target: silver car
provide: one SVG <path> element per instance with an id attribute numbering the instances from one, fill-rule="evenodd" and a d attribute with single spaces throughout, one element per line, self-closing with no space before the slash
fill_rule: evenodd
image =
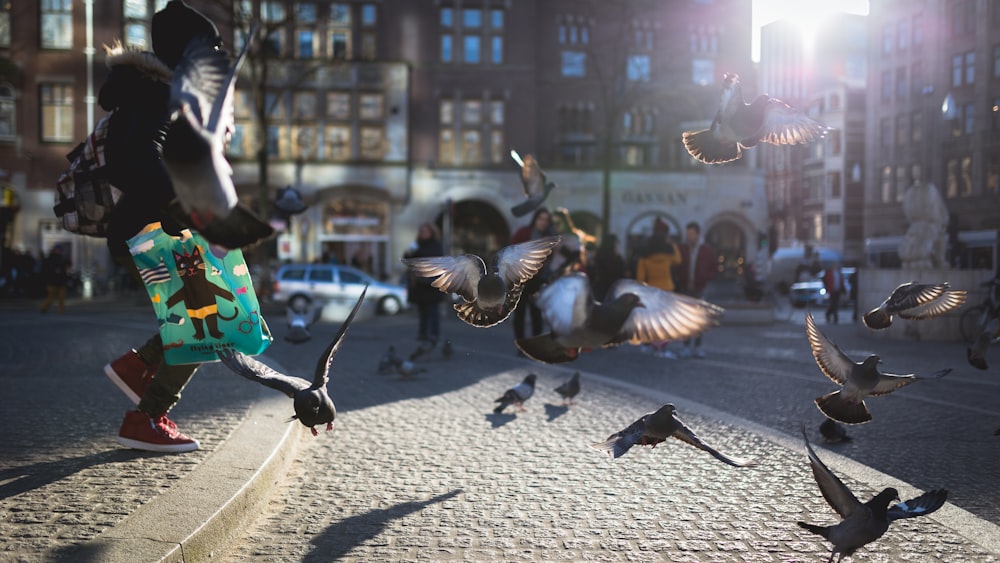
<path id="1" fill-rule="evenodd" d="M 365 299 L 377 302 L 379 314 L 395 315 L 404 309 L 407 303 L 407 290 L 406 286 L 387 283 L 376 280 L 366 273 L 350 266 L 329 264 L 288 264 L 279 268 L 274 284 L 273 299 L 287 302 L 290 306 L 303 310 L 314 301 L 326 303 L 332 302 L 350 306 L 355 303 L 366 285 L 369 285 Z"/>

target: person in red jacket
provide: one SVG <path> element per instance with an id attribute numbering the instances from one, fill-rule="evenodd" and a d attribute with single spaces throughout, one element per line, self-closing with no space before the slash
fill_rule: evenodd
<path id="1" fill-rule="evenodd" d="M 681 261 L 678 278 L 678 291 L 684 294 L 702 299 L 706 285 L 714 279 L 718 271 L 717 254 L 711 245 L 701 240 L 701 229 L 699 223 L 691 221 L 686 226 L 685 241 L 681 246 Z M 705 354 L 702 348 L 702 337 L 699 335 L 687 340 L 685 348 L 681 352 L 681 357 L 691 357 L 704 358 Z"/>
<path id="2" fill-rule="evenodd" d="M 839 320 L 839 305 L 841 295 L 846 292 L 846 286 L 840 263 L 835 261 L 830 267 L 826 269 L 823 278 L 824 288 L 828 297 L 828 306 L 825 313 L 827 323 L 837 324 Z"/>
<path id="3" fill-rule="evenodd" d="M 513 326 L 516 340 L 525 338 L 525 312 L 530 313 L 531 321 L 531 336 L 538 336 L 544 329 L 543 317 L 540 309 L 535 305 L 532 296 L 552 277 L 551 255 L 538 274 L 524 284 L 521 297 L 513 313 Z M 551 212 L 546 207 L 540 207 L 534 213 L 530 223 L 519 228 L 511 237 L 509 245 L 518 244 L 555 235 Z"/>

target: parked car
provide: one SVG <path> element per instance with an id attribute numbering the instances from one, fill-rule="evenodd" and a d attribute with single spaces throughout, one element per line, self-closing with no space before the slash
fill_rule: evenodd
<path id="1" fill-rule="evenodd" d="M 378 281 L 366 273 L 350 266 L 330 264 L 288 264 L 279 268 L 273 287 L 273 298 L 278 301 L 286 301 L 291 307 L 304 308 L 314 301 L 327 302 L 336 302 L 346 305 L 353 305 L 367 283 L 368 287 L 365 300 L 374 300 L 378 306 L 378 313 L 386 315 L 395 315 L 404 309 L 407 303 L 407 290 L 405 286 Z"/>
<path id="2" fill-rule="evenodd" d="M 809 305 L 826 306 L 829 300 L 823 281 L 825 270 L 820 272 L 816 278 L 806 281 L 793 283 L 790 288 L 789 295 L 790 302 L 793 306 L 802 307 Z M 845 267 L 840 269 L 844 280 L 846 291 L 841 297 L 840 306 L 845 307 L 850 306 L 850 276 L 857 271 L 852 267 Z"/>

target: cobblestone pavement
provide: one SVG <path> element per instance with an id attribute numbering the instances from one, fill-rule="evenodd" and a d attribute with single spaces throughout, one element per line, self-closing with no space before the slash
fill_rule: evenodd
<path id="1" fill-rule="evenodd" d="M 516 357 L 507 324 L 488 330 L 471 329 L 450 317 L 444 328 L 460 353 L 448 363 L 436 355 L 418 363 L 428 370 L 411 381 L 375 374 L 376 362 L 391 341 L 404 354 L 415 347 L 413 317 L 382 318 L 353 327 L 335 364 L 330 389 L 339 410 L 336 431 L 300 441 L 297 461 L 257 522 L 238 539 L 224 561 L 598 560 L 603 561 L 824 561 L 830 545 L 796 526 L 797 520 L 831 524 L 837 520 L 818 492 L 797 435 L 803 422 L 818 443 L 815 428 L 822 418 L 810 401 L 833 389 L 810 357 L 800 320 L 763 327 L 720 327 L 705 337 L 710 359 L 673 361 L 648 357 L 632 347 L 588 353 L 571 365 L 545 366 Z M 849 354 L 860 354 L 869 346 L 878 347 L 888 368 L 897 372 L 956 367 L 946 379 L 917 383 L 888 397 L 871 399 L 874 422 L 849 429 L 855 440 L 835 451 L 914 485 L 900 490 L 905 499 L 920 489 L 947 487 L 956 505 L 999 524 L 1000 439 L 991 435 L 1000 422 L 997 373 L 964 369 L 964 351 L 958 344 L 868 342 L 854 326 L 821 327 Z M 957 511 L 943 510 L 929 517 L 896 522 L 883 539 L 855 554 L 853 561 L 997 561 L 1000 555 L 949 518 Z M 674 439 L 655 448 L 636 448 L 614 462 L 589 447 L 672 397 L 676 397 L 680 415 L 701 437 L 727 454 L 756 458 L 760 466 L 740 469 L 727 466 Z M 492 415 L 493 400 L 530 371 L 539 375 L 536 394 L 523 413 Z M 790 437 L 779 444 L 757 432 L 683 407 L 692 401 L 741 417 Z M 307 374 L 334 326 L 317 328 L 316 339 L 296 355 L 279 358 L 292 373 Z M 564 409 L 552 389 L 578 368 L 584 373 L 579 404 Z M 860 498 L 866 499 L 886 485 L 877 477 L 865 483 L 839 472 Z M 837 453 L 821 447 L 818 454 L 838 472 Z"/>
<path id="2" fill-rule="evenodd" d="M 182 430 L 198 439 L 202 449 L 185 455 L 148 454 L 120 447 L 114 440 L 124 414 L 132 405 L 103 374 L 103 365 L 151 335 L 156 323 L 146 303 L 129 300 L 117 303 L 68 304 L 66 315 L 40 315 L 33 306 L 0 309 L 0 541 L 0 561 L 53 561 L 81 541 L 91 539 L 119 524 L 138 507 L 179 482 L 221 445 L 260 393 L 253 385 L 233 385 L 234 378 L 218 364 L 203 367 L 184 391 L 183 398 L 171 414 Z"/>

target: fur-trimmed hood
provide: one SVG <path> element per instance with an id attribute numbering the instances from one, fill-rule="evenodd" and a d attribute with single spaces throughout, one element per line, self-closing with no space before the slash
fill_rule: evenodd
<path id="1" fill-rule="evenodd" d="M 106 112 L 125 105 L 142 105 L 163 106 L 162 111 L 166 105 L 172 73 L 171 69 L 151 52 L 143 51 L 123 45 L 120 41 L 115 41 L 112 45 L 104 47 L 107 56 L 106 64 L 110 71 L 107 80 L 101 88 L 98 102 Z"/>

